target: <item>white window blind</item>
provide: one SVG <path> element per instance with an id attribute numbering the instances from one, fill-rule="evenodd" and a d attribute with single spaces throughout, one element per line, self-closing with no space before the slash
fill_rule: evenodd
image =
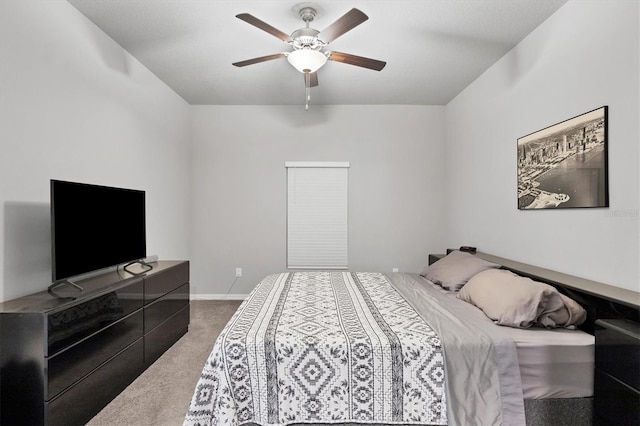
<path id="1" fill-rule="evenodd" d="M 287 267 L 295 269 L 348 269 L 348 162 L 286 162 L 288 187 L 287 194 Z"/>

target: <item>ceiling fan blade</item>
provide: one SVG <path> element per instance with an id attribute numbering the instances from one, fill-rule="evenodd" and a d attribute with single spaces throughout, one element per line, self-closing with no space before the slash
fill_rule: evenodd
<path id="1" fill-rule="evenodd" d="M 368 58 L 350 54 L 332 51 L 329 56 L 328 59 L 333 61 L 340 62 L 361 67 L 370 69 L 378 71 L 382 70 L 386 66 L 386 62 Z"/>
<path id="2" fill-rule="evenodd" d="M 250 14 L 246 13 L 236 15 L 236 17 L 266 32 L 274 36 L 287 43 L 293 41 L 291 36 L 279 30 L 259 19 Z"/>
<path id="3" fill-rule="evenodd" d="M 233 63 L 232 65 L 236 66 L 237 67 L 243 67 L 249 65 L 268 61 L 283 58 L 287 57 L 286 56 L 283 52 L 278 54 L 274 54 L 255 58 L 243 61 Z"/>
<path id="4" fill-rule="evenodd" d="M 304 73 L 305 87 L 314 87 L 318 86 L 318 81 L 317 72 L 312 72 L 314 73 Z"/>
<path id="5" fill-rule="evenodd" d="M 358 9 L 354 8 L 318 34 L 318 38 L 326 43 L 329 43 L 368 19 L 368 16 Z"/>

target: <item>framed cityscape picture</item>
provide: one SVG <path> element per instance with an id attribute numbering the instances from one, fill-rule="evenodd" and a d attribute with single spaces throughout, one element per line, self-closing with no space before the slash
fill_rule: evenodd
<path id="1" fill-rule="evenodd" d="M 522 137 L 517 140 L 517 169 L 518 209 L 547 209 L 609 207 L 608 180 L 608 105 L 593 110 Z"/>

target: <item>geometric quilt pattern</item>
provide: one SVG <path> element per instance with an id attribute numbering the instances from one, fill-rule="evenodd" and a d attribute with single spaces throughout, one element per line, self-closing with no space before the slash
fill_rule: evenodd
<path id="1" fill-rule="evenodd" d="M 267 276 L 243 302 L 217 339 L 196 386 L 185 420 L 184 425 L 240 425 L 251 421 L 266 426 L 299 423 L 341 422 L 438 425 L 447 424 L 443 354 L 440 339 L 398 292 L 383 273 L 309 272 L 280 273 Z"/>

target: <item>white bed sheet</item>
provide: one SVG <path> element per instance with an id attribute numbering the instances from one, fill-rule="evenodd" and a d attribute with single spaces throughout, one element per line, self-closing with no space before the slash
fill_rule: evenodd
<path id="1" fill-rule="evenodd" d="M 595 337 L 580 330 L 572 330 L 560 328 L 552 329 L 547 329 L 535 327 L 527 329 L 521 329 L 495 325 L 506 331 L 515 340 L 524 399 L 567 398 L 593 397 L 594 379 Z M 422 277 L 424 281 L 437 288 L 443 293 L 455 298 L 458 293 L 445 290 L 440 286 Z"/>
<path id="2" fill-rule="evenodd" d="M 555 329 L 550 330 L 539 328 L 521 329 L 504 327 L 508 333 L 515 341 L 522 383 L 524 399 L 563 398 L 593 397 L 594 375 L 595 340 L 594 336 L 579 330 Z"/>

